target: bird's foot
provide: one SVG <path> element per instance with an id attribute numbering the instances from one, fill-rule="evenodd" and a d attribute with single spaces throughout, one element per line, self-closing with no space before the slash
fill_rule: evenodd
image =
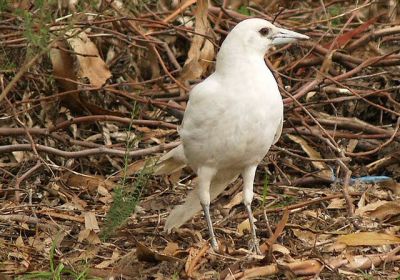
<path id="1" fill-rule="evenodd" d="M 259 241 L 256 237 L 256 239 L 251 239 L 249 242 L 249 250 L 254 254 L 258 255 L 262 255 L 259 245 Z"/>
<path id="2" fill-rule="evenodd" d="M 215 252 L 219 252 L 219 246 L 217 240 L 215 238 L 211 238 L 211 241 L 210 239 L 211 246 L 214 251 Z"/>

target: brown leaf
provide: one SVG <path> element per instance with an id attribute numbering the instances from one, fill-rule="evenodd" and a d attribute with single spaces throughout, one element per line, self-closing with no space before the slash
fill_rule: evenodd
<path id="1" fill-rule="evenodd" d="M 57 84 L 61 91 L 69 91 L 77 89 L 77 84 L 72 81 L 76 81 L 76 76 L 74 70 L 74 62 L 71 53 L 67 52 L 68 48 L 67 44 L 65 40 L 59 40 L 54 43 L 54 47 L 50 51 L 50 58 L 53 68 L 53 73 L 56 77 L 55 79 Z"/>
<path id="2" fill-rule="evenodd" d="M 164 261 L 173 262 L 180 261 L 180 259 L 174 257 L 161 254 L 158 253 L 152 250 L 139 242 L 135 240 L 136 246 L 136 253 L 139 261 L 153 262 L 159 262 Z"/>
<path id="3" fill-rule="evenodd" d="M 100 231 L 96 217 L 94 212 L 85 212 L 84 214 L 85 224 L 85 228 L 91 230 L 96 231 L 94 232 L 98 232 Z"/>
<path id="4" fill-rule="evenodd" d="M 243 199 L 243 192 L 241 191 L 237 193 L 228 203 L 223 206 L 223 208 L 228 209 L 234 208 L 233 207 L 238 205 L 241 204 L 241 203 Z"/>
<path id="5" fill-rule="evenodd" d="M 378 207 L 374 210 L 373 210 L 368 213 L 370 217 L 376 218 L 382 221 L 386 220 L 392 217 L 400 214 L 400 201 L 398 200 L 396 201 L 388 202 Z"/>
<path id="6" fill-rule="evenodd" d="M 288 134 L 287 136 L 293 141 L 300 145 L 310 158 L 315 159 L 322 159 L 321 154 L 309 145 L 303 138 L 293 135 Z M 332 177 L 332 172 L 327 165 L 323 162 L 316 161 L 312 161 L 313 166 L 319 170 L 320 170 L 319 175 L 324 178 L 331 179 Z"/>
<path id="7" fill-rule="evenodd" d="M 98 191 L 98 187 L 101 186 L 107 189 L 107 190 L 111 190 L 115 188 L 117 184 L 99 175 L 88 175 L 69 172 L 63 175 L 63 179 L 68 186 L 83 189 L 88 189 L 89 192 L 94 192 Z"/>
<path id="8" fill-rule="evenodd" d="M 164 250 L 163 251 L 163 252 L 165 255 L 174 256 L 175 254 L 179 249 L 179 245 L 177 243 L 173 242 L 168 242 L 168 243 Z"/>
<path id="9" fill-rule="evenodd" d="M 106 80 L 111 77 L 111 73 L 103 60 L 100 56 L 98 50 L 96 46 L 89 38 L 85 32 L 78 29 L 73 29 L 66 33 L 70 36 L 75 35 L 69 38 L 67 40 L 71 47 L 75 51 L 79 65 L 79 76 L 82 78 L 87 77 L 89 80 L 91 85 L 95 87 L 100 87 L 105 84 Z M 76 35 L 77 32 L 80 32 Z"/>
<path id="10" fill-rule="evenodd" d="M 82 229 L 78 235 L 78 241 L 83 242 L 81 241 L 87 240 L 89 244 L 100 244 L 101 242 L 101 241 L 98 236 L 93 230 L 89 229 Z"/>
<path id="11" fill-rule="evenodd" d="M 344 235 L 339 237 L 336 242 L 345 244 L 349 246 L 376 246 L 383 245 L 400 244 L 400 237 L 384 233 L 372 232 L 360 232 Z"/>
<path id="12" fill-rule="evenodd" d="M 390 180 L 379 183 L 379 185 L 391 190 L 395 195 L 400 195 L 400 183 L 399 183 L 394 180 Z"/>
<path id="13" fill-rule="evenodd" d="M 188 53 L 188 57 L 182 70 L 180 79 L 185 81 L 199 78 L 207 69 L 214 57 L 215 53 L 214 47 L 212 43 L 207 39 L 203 36 L 197 34 L 209 35 L 211 34 L 210 27 L 207 16 L 208 14 L 208 0 L 199 0 L 195 14 L 195 29 L 196 35 L 194 35 L 190 49 Z"/>
<path id="14" fill-rule="evenodd" d="M 242 236 L 246 233 L 244 232 L 250 232 L 250 222 L 248 218 L 246 218 L 246 219 L 239 224 L 238 223 L 237 230 L 238 236 Z"/>
<path id="15" fill-rule="evenodd" d="M 210 246 L 208 242 L 205 242 L 201 248 L 197 248 L 191 247 L 189 250 L 189 255 L 185 264 L 185 270 L 186 274 L 190 277 L 194 277 L 194 275 L 198 267 L 197 266 L 200 262 L 203 257 L 208 250 Z"/>

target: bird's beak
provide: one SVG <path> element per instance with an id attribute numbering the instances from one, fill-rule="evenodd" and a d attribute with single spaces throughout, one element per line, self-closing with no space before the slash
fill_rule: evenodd
<path id="1" fill-rule="evenodd" d="M 272 37 L 272 44 L 275 45 L 285 44 L 293 42 L 297 40 L 305 40 L 309 39 L 309 37 L 305 35 L 292 31 L 281 28 L 278 28 L 274 35 Z"/>

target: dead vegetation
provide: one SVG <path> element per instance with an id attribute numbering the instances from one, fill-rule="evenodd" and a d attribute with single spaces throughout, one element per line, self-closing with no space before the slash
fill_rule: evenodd
<path id="1" fill-rule="evenodd" d="M 201 0 L 171 1 L 22 1 L 18 3 L 0 2 L 0 195 L 0 279 L 16 278 L 55 279 L 88 279 L 113 277 L 117 279 L 296 279 L 399 279 L 400 241 L 399 127 L 400 123 L 400 30 L 397 1 L 229 1 L 208 3 Z M 269 51 L 266 63 L 273 69 L 285 101 L 285 121 L 282 137 L 259 168 L 256 180 L 254 210 L 264 257 L 248 257 L 246 241 L 249 227 L 241 200 L 241 182 L 237 181 L 216 201 L 212 212 L 216 230 L 223 252 L 214 254 L 209 249 L 205 222 L 200 215 L 172 234 L 162 233 L 164 220 L 172 206 L 179 203 L 195 179 L 188 168 L 167 178 L 151 176 L 152 165 L 163 151 L 176 146 L 179 140 L 177 132 L 186 104 L 188 89 L 213 71 L 215 55 L 227 32 L 239 21 L 250 16 L 263 17 L 285 27 L 309 35 L 313 40 Z"/>

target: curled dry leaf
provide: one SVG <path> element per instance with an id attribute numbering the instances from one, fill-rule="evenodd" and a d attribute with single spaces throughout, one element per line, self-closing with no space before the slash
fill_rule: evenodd
<path id="1" fill-rule="evenodd" d="M 197 8 L 195 15 L 195 29 L 196 35 L 194 35 L 193 39 L 188 55 L 188 57 L 183 68 L 181 75 L 181 80 L 190 80 L 199 78 L 203 74 L 205 73 L 214 57 L 215 53 L 214 46 L 204 35 L 212 35 L 210 25 L 207 18 L 208 12 L 208 0 L 198 0 Z"/>
<path id="2" fill-rule="evenodd" d="M 109 191 L 115 188 L 117 184 L 111 181 L 107 180 L 102 176 L 98 175 L 87 175 L 76 173 L 68 172 L 63 175 L 63 179 L 66 185 L 70 186 L 68 187 L 73 187 L 83 189 L 81 190 L 86 189 L 90 192 L 97 192 L 100 185 L 102 187 Z"/>
<path id="3" fill-rule="evenodd" d="M 88 229 L 83 229 L 78 235 L 78 241 L 81 242 L 85 240 L 87 240 L 89 244 L 100 244 L 101 242 L 101 241 L 97 234 L 94 230 Z"/>
<path id="4" fill-rule="evenodd" d="M 194 277 L 196 270 L 197 272 L 198 267 L 201 262 L 202 258 L 203 258 L 210 247 L 208 243 L 209 242 L 205 242 L 202 247 L 198 248 L 192 247 L 189 250 L 189 255 L 185 264 L 185 270 L 186 274 L 190 277 Z"/>
<path id="5" fill-rule="evenodd" d="M 50 58 L 53 68 L 53 73 L 56 77 L 55 79 L 60 90 L 63 91 L 69 91 L 77 89 L 77 84 L 72 81 L 76 81 L 76 77 L 74 69 L 74 63 L 70 53 L 67 52 L 68 47 L 66 41 L 63 40 L 59 40 L 54 43 L 54 47 L 50 51 Z"/>
<path id="6" fill-rule="evenodd" d="M 336 198 L 332 199 L 330 203 L 327 207 L 327 209 L 344 209 L 346 208 L 346 204 L 345 199 L 341 198 Z"/>
<path id="7" fill-rule="evenodd" d="M 322 159 L 321 154 L 309 145 L 303 138 L 293 135 L 288 134 L 289 139 L 300 145 L 302 149 L 306 152 L 309 157 L 313 159 Z M 319 170 L 320 170 L 319 175 L 324 178 L 328 179 L 332 179 L 333 174 L 328 165 L 323 162 L 316 161 L 312 161 L 313 166 Z"/>
<path id="8" fill-rule="evenodd" d="M 381 181 L 380 185 L 386 188 L 391 190 L 395 195 L 400 195 L 400 183 L 399 183 L 394 180 L 390 180 L 382 182 Z"/>
<path id="9" fill-rule="evenodd" d="M 242 272 L 237 273 L 228 275 L 225 280 L 241 279 L 239 280 L 252 279 L 275 275 L 286 270 L 288 270 L 292 273 L 297 276 L 301 276 L 314 275 L 321 271 L 322 265 L 319 261 L 315 260 L 306 260 L 304 261 L 298 261 L 291 263 L 280 263 L 279 266 L 277 264 L 273 264 L 265 266 L 257 267 L 246 269 Z"/>
<path id="10" fill-rule="evenodd" d="M 238 205 L 241 204 L 241 203 L 243 199 L 243 192 L 241 191 L 237 193 L 228 203 L 223 206 L 223 208 L 228 209 L 234 208 L 233 207 Z"/>
<path id="11" fill-rule="evenodd" d="M 155 251 L 147 247 L 141 243 L 135 240 L 136 246 L 136 254 L 139 261 L 153 262 L 159 262 L 163 261 L 174 262 L 179 261 L 179 259 L 174 257 L 158 253 Z"/>
<path id="12" fill-rule="evenodd" d="M 376 218 L 382 221 L 389 219 L 400 214 L 400 202 L 398 199 L 397 201 L 393 201 L 385 203 L 374 210 L 373 210 L 368 213 L 370 217 Z"/>
<path id="13" fill-rule="evenodd" d="M 249 233 L 250 231 L 250 223 L 248 218 L 246 218 L 246 219 L 239 224 L 238 223 L 237 230 L 238 236 L 244 236 L 245 232 Z M 256 219 L 253 220 L 256 221 Z"/>
<path id="14" fill-rule="evenodd" d="M 91 85 L 95 87 L 100 87 L 105 84 L 106 80 L 111 77 L 111 73 L 108 68 L 106 64 L 100 56 L 98 50 L 96 46 L 89 38 L 85 32 L 78 29 L 73 29 L 69 31 L 68 30 L 67 35 L 72 37 L 66 39 L 76 54 L 77 59 L 79 63 L 79 76 L 82 78 L 87 77 L 89 80 Z"/>
<path id="15" fill-rule="evenodd" d="M 177 243 L 173 242 L 168 242 L 167 246 L 164 248 L 163 252 L 165 255 L 174 256 L 175 254 L 179 249 L 179 245 Z"/>
<path id="16" fill-rule="evenodd" d="M 110 266 L 112 264 L 116 262 L 120 258 L 120 254 L 118 250 L 116 249 L 115 249 L 112 254 L 111 258 L 103 261 L 95 266 L 96 268 L 103 269 Z"/>

